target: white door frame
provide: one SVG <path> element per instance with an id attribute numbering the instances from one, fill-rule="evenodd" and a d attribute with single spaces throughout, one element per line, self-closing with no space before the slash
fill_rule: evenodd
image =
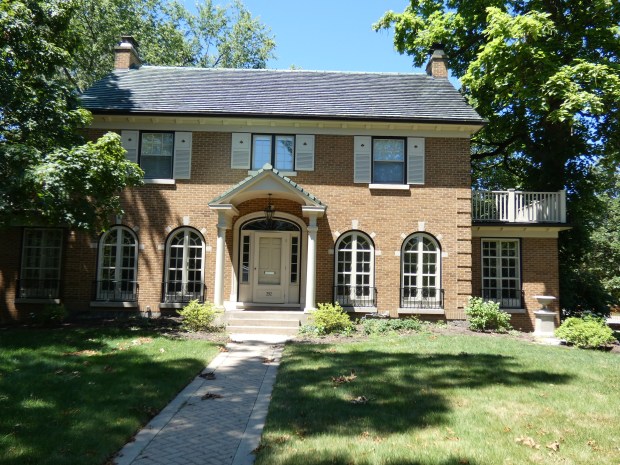
<path id="1" fill-rule="evenodd" d="M 282 304 L 287 302 L 288 298 L 288 282 L 289 278 L 288 267 L 290 260 L 290 235 L 284 232 L 270 231 L 255 231 L 250 236 L 254 242 L 254 251 L 252 263 L 253 270 L 252 277 L 252 292 L 253 302 L 260 303 L 269 303 Z M 259 282 L 260 278 L 260 242 L 262 238 L 269 239 L 280 239 L 280 257 L 279 270 L 265 271 L 265 273 L 272 273 L 279 272 L 279 284 L 262 284 Z"/>
<path id="2" fill-rule="evenodd" d="M 239 268 L 239 260 L 241 233 L 241 226 L 251 220 L 264 218 L 264 211 L 257 211 L 243 216 L 237 219 L 233 227 L 233 248 L 231 282 L 231 292 L 228 301 L 224 302 L 224 305 L 227 310 L 237 309 L 239 281 L 241 274 Z M 298 280 L 300 288 L 299 297 L 299 304 L 295 303 L 287 304 L 293 306 L 299 305 L 302 310 L 305 306 L 306 294 L 306 282 L 307 250 L 306 246 L 308 239 L 307 225 L 303 219 L 294 215 L 288 213 L 277 211 L 275 218 L 289 221 L 300 227 L 299 244 L 300 262 Z M 261 234 L 269 231 L 256 231 Z"/>

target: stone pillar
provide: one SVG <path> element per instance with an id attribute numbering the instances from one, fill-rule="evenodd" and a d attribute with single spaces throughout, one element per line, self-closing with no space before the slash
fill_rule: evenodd
<path id="1" fill-rule="evenodd" d="M 535 318 L 535 328 L 534 335 L 540 337 L 547 337 L 551 338 L 554 337 L 555 329 L 555 322 L 556 312 L 548 310 L 548 305 L 556 299 L 554 296 L 534 296 L 542 307 L 540 310 L 534 312 Z"/>

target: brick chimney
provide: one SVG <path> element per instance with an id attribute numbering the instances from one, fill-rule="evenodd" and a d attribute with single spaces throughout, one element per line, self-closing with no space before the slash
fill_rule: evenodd
<path id="1" fill-rule="evenodd" d="M 115 48 L 115 69 L 138 69 L 142 64 L 138 54 L 138 43 L 131 35 L 123 35 L 119 44 Z"/>
<path id="2" fill-rule="evenodd" d="M 444 51 L 442 44 L 435 43 L 431 47 L 429 51 L 430 57 L 429 61 L 426 67 L 426 73 L 431 76 L 437 78 L 448 78 L 447 56 Z"/>

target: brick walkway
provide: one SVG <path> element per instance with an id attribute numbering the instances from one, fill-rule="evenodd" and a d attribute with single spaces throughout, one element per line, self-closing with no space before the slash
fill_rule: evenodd
<path id="1" fill-rule="evenodd" d="M 283 345 L 260 341 L 246 340 L 227 344 L 228 352 L 220 353 L 202 373 L 214 371 L 216 379 L 208 380 L 198 377 L 193 381 L 135 437 L 135 441 L 128 444 L 120 451 L 115 460 L 116 465 L 250 465 L 255 461 L 252 452 L 259 442 Z M 202 399 L 209 392 L 223 397 Z M 273 360 L 265 364 L 266 359 Z"/>

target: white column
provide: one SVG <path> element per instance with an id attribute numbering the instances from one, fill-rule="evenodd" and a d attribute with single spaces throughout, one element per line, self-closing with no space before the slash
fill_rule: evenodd
<path id="1" fill-rule="evenodd" d="M 232 204 L 223 204 L 221 205 L 210 205 L 210 208 L 218 213 L 216 252 L 215 277 L 214 288 L 214 305 L 221 308 L 224 303 L 224 272 L 225 262 L 226 240 L 226 231 L 231 228 L 233 216 L 237 216 L 239 212 Z"/>
<path id="2" fill-rule="evenodd" d="M 226 233 L 227 227 L 218 223 L 217 227 L 218 229 L 216 247 L 215 283 L 214 286 L 214 304 L 218 307 L 223 307 L 224 281 L 224 264 L 226 241 Z"/>
<path id="3" fill-rule="evenodd" d="M 307 229 L 308 233 L 307 249 L 306 285 L 306 295 L 304 312 L 308 312 L 316 308 L 315 296 L 316 288 L 316 241 L 318 228 L 316 216 L 312 215 L 309 219 L 309 225 Z"/>

